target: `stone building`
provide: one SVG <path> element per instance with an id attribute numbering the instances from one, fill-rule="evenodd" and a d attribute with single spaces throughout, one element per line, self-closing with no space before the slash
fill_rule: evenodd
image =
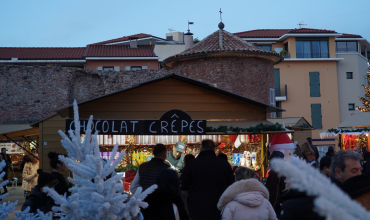
<path id="1" fill-rule="evenodd" d="M 275 105 L 274 76 L 274 65 L 283 61 L 283 57 L 276 53 L 259 48 L 224 30 L 224 24 L 220 22 L 219 29 L 192 47 L 176 55 L 169 57 L 162 62 L 164 66 L 182 75 L 209 83 L 215 86 L 252 99 L 271 105 Z"/>

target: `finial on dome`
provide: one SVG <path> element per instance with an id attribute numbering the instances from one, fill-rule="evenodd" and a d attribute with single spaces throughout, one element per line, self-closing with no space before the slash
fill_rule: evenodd
<path id="1" fill-rule="evenodd" d="M 225 26 L 223 22 L 222 21 L 222 14 L 221 7 L 219 13 L 220 11 L 220 23 L 218 25 L 219 29 L 222 30 L 223 30 Z"/>
<path id="2" fill-rule="evenodd" d="M 219 29 L 222 30 L 223 30 L 225 26 L 223 22 L 220 22 L 218 25 Z"/>

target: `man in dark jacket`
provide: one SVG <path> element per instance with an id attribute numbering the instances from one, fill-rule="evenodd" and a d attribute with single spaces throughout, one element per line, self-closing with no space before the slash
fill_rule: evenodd
<path id="1" fill-rule="evenodd" d="M 321 217 L 313 210 L 314 206 L 314 197 L 311 197 L 307 196 L 305 192 L 300 192 L 294 189 L 290 189 L 286 191 L 279 197 L 280 202 L 282 202 L 282 211 L 281 211 L 279 219 L 282 220 L 297 220 L 295 219 L 304 220 L 317 220 L 326 219 L 323 217 Z"/>
<path id="2" fill-rule="evenodd" d="M 367 149 L 367 146 L 364 146 L 363 149 L 363 151 L 362 151 L 364 155 L 365 161 L 365 167 L 366 175 L 369 175 L 370 177 L 370 153 Z"/>
<path id="3" fill-rule="evenodd" d="M 276 171 L 270 170 L 267 180 L 266 184 L 266 188 L 268 189 L 270 196 L 269 195 L 269 200 L 277 215 L 278 217 L 280 214 L 281 208 L 280 206 L 279 197 L 282 193 L 282 192 L 285 188 L 285 177 L 280 177 L 279 178 L 278 173 L 274 172 Z M 270 160 L 274 159 L 274 158 L 278 159 L 282 159 L 284 158 L 284 154 L 282 152 L 278 151 L 273 151 L 269 159 Z"/>
<path id="4" fill-rule="evenodd" d="M 229 163 L 223 159 L 216 157 L 215 151 L 215 143 L 211 140 L 203 140 L 200 151 L 201 151 L 196 159 L 192 160 L 186 165 L 180 178 L 181 190 L 188 190 L 188 210 L 192 220 L 217 220 L 221 219 L 220 212 L 217 207 L 217 204 L 222 194 L 226 189 L 229 186 L 235 181 L 234 175 Z"/>
<path id="5" fill-rule="evenodd" d="M 7 154 L 6 153 L 6 148 L 2 148 L 1 151 L 1 152 L 6 163 L 6 165 L 3 169 L 3 170 L 5 173 L 5 175 L 3 177 L 3 181 L 9 180 L 8 179 L 9 168 L 10 166 L 13 171 L 13 165 L 9 155 Z M 6 185 L 3 186 L 4 192 L 5 193 L 7 193 L 8 192 L 7 187 Z"/>
<path id="6" fill-rule="evenodd" d="M 331 167 L 332 170 L 330 180 L 335 184 L 341 189 L 343 190 L 343 183 L 348 179 L 355 176 L 360 175 L 361 175 L 361 170 L 362 168 L 360 162 L 362 158 L 362 157 L 359 153 L 353 152 L 349 150 L 343 151 L 345 150 L 341 150 L 332 158 Z"/>
<path id="7" fill-rule="evenodd" d="M 43 172 L 39 168 L 38 173 L 39 174 L 38 181 L 38 185 L 34 188 L 37 188 L 38 191 L 35 190 L 29 197 L 26 202 L 22 205 L 21 211 L 23 211 L 28 207 L 30 207 L 30 213 L 37 213 L 38 209 L 44 213 L 46 214 L 47 213 L 52 211 L 52 207 L 56 205 L 53 199 L 46 194 L 43 190 L 44 187 L 47 187 L 55 189 L 55 187 L 58 183 L 58 180 L 52 175 L 48 173 Z"/>
<path id="8" fill-rule="evenodd" d="M 154 146 L 153 152 L 154 158 L 151 159 L 151 160 L 140 165 L 139 169 L 132 183 L 130 190 L 131 192 L 135 192 L 138 186 L 139 187 L 140 186 L 145 190 L 154 184 L 158 175 L 162 170 L 170 167 L 169 165 L 165 164 L 165 162 L 167 151 L 166 147 L 162 144 L 158 144 Z"/>

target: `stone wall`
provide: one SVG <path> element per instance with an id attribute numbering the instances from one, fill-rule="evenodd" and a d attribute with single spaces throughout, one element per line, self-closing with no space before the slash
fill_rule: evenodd
<path id="1" fill-rule="evenodd" d="M 29 123 L 48 117 L 56 113 L 54 111 L 67 106 L 76 98 L 79 102 L 110 93 L 126 88 L 138 83 L 143 82 L 166 75 L 173 71 L 163 70 L 119 71 L 101 71 L 55 66 L 48 67 L 46 66 L 35 66 L 31 67 L 21 66 L 0 66 L 0 124 Z"/>
<path id="2" fill-rule="evenodd" d="M 274 66 L 272 62 L 261 58 L 241 57 L 209 57 L 207 58 L 201 58 L 185 60 L 175 63 L 175 64 L 172 70 L 179 73 L 179 74 L 213 84 L 218 87 L 232 92 L 270 105 L 270 99 L 269 88 L 275 88 L 274 83 Z"/>

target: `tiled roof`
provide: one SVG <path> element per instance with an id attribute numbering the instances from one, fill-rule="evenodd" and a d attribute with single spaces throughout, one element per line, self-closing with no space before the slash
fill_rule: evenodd
<path id="1" fill-rule="evenodd" d="M 151 35 L 143 33 L 139 33 L 141 34 L 129 35 L 131 36 L 125 36 L 118 38 L 110 40 L 100 42 L 92 44 L 91 45 L 105 44 L 109 43 L 113 43 L 123 41 L 128 41 L 130 37 L 131 38 L 139 38 L 137 39 L 151 37 L 157 38 L 162 40 L 166 40 L 162 38 L 161 38 Z"/>
<path id="2" fill-rule="evenodd" d="M 155 57 L 153 50 L 154 49 L 152 45 L 138 45 L 137 48 L 132 48 L 131 49 L 129 45 L 88 45 L 87 48 L 86 57 Z"/>
<path id="3" fill-rule="evenodd" d="M 334 31 L 333 30 L 319 29 L 304 28 L 301 28 L 297 29 L 292 29 L 288 32 L 291 33 L 338 33 Z"/>
<path id="4" fill-rule="evenodd" d="M 258 29 L 256 30 L 247 31 L 236 33 L 234 34 L 237 36 L 243 38 L 278 38 L 287 33 L 290 29 Z"/>
<path id="5" fill-rule="evenodd" d="M 0 47 L 0 59 L 5 59 L 9 60 L 12 58 L 17 58 L 20 60 L 41 60 L 48 59 L 46 60 L 67 59 L 69 60 L 74 59 L 83 59 L 84 54 L 86 47 L 75 47 L 71 48 L 65 47 L 64 48 L 58 47 L 6 47 Z"/>
<path id="6" fill-rule="evenodd" d="M 362 38 L 362 36 L 361 35 L 349 34 L 341 34 L 343 35 L 337 38 Z"/>
<path id="7" fill-rule="evenodd" d="M 288 33 L 338 33 L 336 32 L 331 30 L 319 29 L 302 28 L 298 29 L 260 29 L 242 32 L 235 33 L 236 36 L 243 38 L 278 38 Z"/>
<path id="8" fill-rule="evenodd" d="M 196 44 L 192 47 L 178 54 L 169 57 L 164 60 L 164 63 L 170 62 L 191 57 L 208 55 L 212 55 L 222 53 L 228 54 L 229 57 L 232 53 L 244 54 L 258 54 L 262 55 L 266 58 L 274 60 L 274 64 L 275 63 L 281 62 L 283 59 L 279 54 L 269 51 L 264 50 L 251 44 L 236 36 L 235 35 L 223 30 L 218 30 L 205 38 Z"/>

